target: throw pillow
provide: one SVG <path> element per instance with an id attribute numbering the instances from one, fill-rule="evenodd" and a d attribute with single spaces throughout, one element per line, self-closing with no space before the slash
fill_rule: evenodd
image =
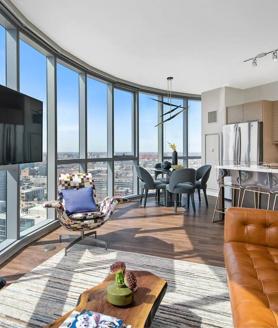
<path id="1" fill-rule="evenodd" d="M 61 195 L 63 199 L 64 203 L 65 210 L 68 215 L 75 214 L 73 213 L 93 212 L 98 210 L 93 196 L 93 187 L 83 187 L 85 188 L 75 189 L 65 189 L 61 191 Z"/>

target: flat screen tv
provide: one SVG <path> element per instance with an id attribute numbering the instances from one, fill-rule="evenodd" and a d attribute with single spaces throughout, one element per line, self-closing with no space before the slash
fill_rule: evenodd
<path id="1" fill-rule="evenodd" d="M 0 165 L 17 164 L 23 163 L 42 162 L 42 144 L 43 104 L 41 101 L 18 92 L 3 86 L 0 86 Z"/>

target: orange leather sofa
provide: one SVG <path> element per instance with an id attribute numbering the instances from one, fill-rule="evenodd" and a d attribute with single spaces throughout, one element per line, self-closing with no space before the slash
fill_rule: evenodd
<path id="1" fill-rule="evenodd" d="M 254 209 L 234 208 L 230 208 L 225 215 L 224 254 L 228 280 L 234 325 L 237 328 L 271 328 L 278 327 L 278 211 L 270 211 Z"/>

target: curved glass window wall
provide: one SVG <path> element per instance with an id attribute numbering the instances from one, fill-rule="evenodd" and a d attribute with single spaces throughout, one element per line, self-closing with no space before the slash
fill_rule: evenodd
<path id="1" fill-rule="evenodd" d="M 168 143 L 176 143 L 180 163 L 186 166 L 199 167 L 201 158 L 201 103 L 199 98 L 176 97 L 172 100 L 176 105 L 189 106 L 187 110 L 163 126 L 154 127 L 160 122 L 162 114 L 169 109 L 152 99 L 163 100 L 163 94 L 152 94 L 134 87 L 122 86 L 113 82 L 102 80 L 78 66 L 70 65 L 47 49 L 38 44 L 0 16 L 0 71 L 0 84 L 4 85 L 39 99 L 43 102 L 43 162 L 2 167 L 0 171 L 0 247 L 1 255 L 12 245 L 18 243 L 33 234 L 45 233 L 46 229 L 50 230 L 55 220 L 55 213 L 43 208 L 43 201 L 57 198 L 57 179 L 60 173 L 91 172 L 95 178 L 97 198 L 101 200 L 106 196 L 116 195 L 130 196 L 138 194 L 138 180 L 134 172 L 134 165 L 140 164 L 152 173 L 152 169 L 157 162 L 171 159 L 171 150 Z"/>

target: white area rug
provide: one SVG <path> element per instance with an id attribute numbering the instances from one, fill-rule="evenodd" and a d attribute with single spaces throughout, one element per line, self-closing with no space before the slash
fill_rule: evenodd
<path id="1" fill-rule="evenodd" d="M 0 291 L 0 327 L 18 328 L 23 327 L 42 327 L 71 309 L 76 305 L 79 296 L 84 290 L 97 284 L 103 280 L 109 271 L 109 266 L 116 260 L 124 261 L 129 269 L 150 271 L 168 281 L 168 288 L 166 293 L 153 322 L 152 327 L 232 327 L 232 323 L 229 298 L 224 268 L 177 260 L 173 260 L 140 254 L 111 250 L 105 251 L 104 249 L 82 245 L 76 245 L 70 251 L 67 256 L 61 251 L 34 269 L 31 273 L 27 274 L 8 287 Z"/>

